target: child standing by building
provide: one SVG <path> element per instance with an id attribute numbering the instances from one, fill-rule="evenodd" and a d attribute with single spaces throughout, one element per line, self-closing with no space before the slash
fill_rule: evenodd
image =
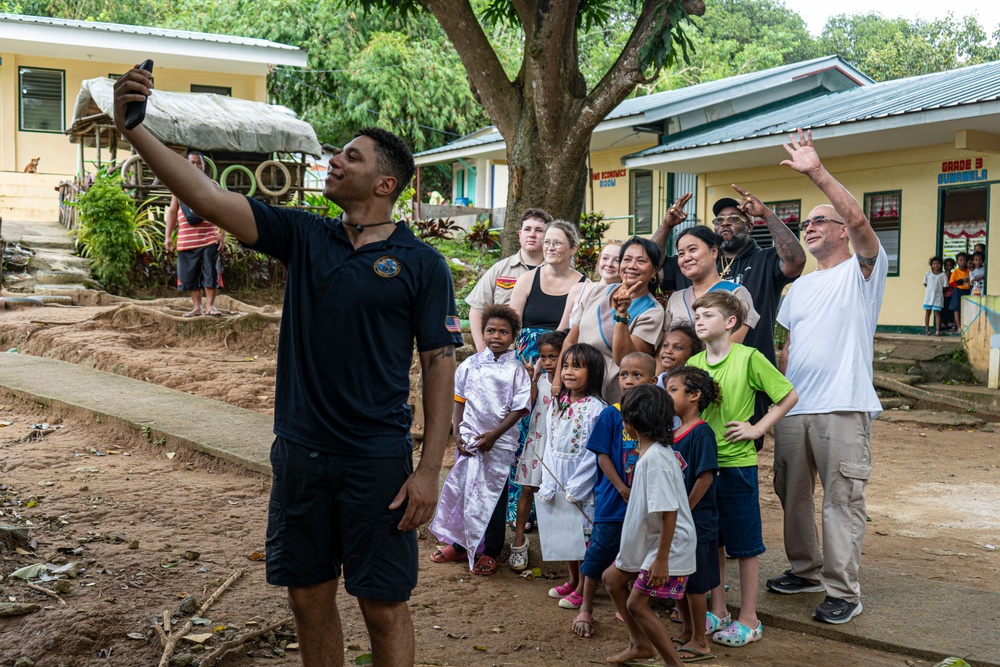
<path id="1" fill-rule="evenodd" d="M 704 344 L 697 336 L 692 323 L 685 320 L 672 324 L 661 345 L 657 358 L 657 370 L 656 385 L 664 389 L 667 377 L 673 369 L 678 368 L 685 365 L 690 357 L 704 350 Z"/>
<path id="2" fill-rule="evenodd" d="M 971 294 L 971 283 L 969 279 L 968 261 L 968 257 L 967 253 L 961 252 L 956 255 L 957 266 L 950 275 L 949 284 L 954 290 L 951 297 L 950 304 L 950 308 L 953 313 L 953 317 L 956 331 L 960 333 L 962 328 L 961 315 L 961 303 L 962 297 Z"/>
<path id="3" fill-rule="evenodd" d="M 672 402 L 663 389 L 650 385 L 635 388 L 623 398 L 621 410 L 625 428 L 638 443 L 639 456 L 622 531 L 621 548 L 614 564 L 605 571 L 603 581 L 628 631 L 630 643 L 624 651 L 607 659 L 609 663 L 622 663 L 654 657 L 658 652 L 668 666 L 678 667 L 684 664 L 672 644 L 668 630 L 649 606 L 653 597 L 680 600 L 683 596 L 688 576 L 695 572 L 697 538 L 679 461 L 671 447 L 673 416 Z M 627 583 L 638 573 L 633 589 L 629 591 Z"/>
<path id="4" fill-rule="evenodd" d="M 486 349 L 466 359 L 455 372 L 454 438 L 459 456 L 445 482 L 430 531 L 447 544 L 430 556 L 432 561 L 442 563 L 467 558 L 472 573 L 482 575 L 494 575 L 505 538 L 506 484 L 517 447 L 517 431 L 512 429 L 528 411 L 530 405 L 531 381 L 524 366 L 510 349 L 520 327 L 520 317 L 507 306 L 496 304 L 488 307 L 482 312 L 483 330 Z"/>
<path id="5" fill-rule="evenodd" d="M 685 643 L 676 651 L 689 661 L 707 659 L 713 657 L 705 636 L 729 625 L 730 616 L 720 619 L 707 610 L 705 594 L 720 585 L 718 538 L 718 514 L 714 481 L 718 468 L 717 443 L 711 427 L 701 419 L 701 413 L 711 405 L 716 406 L 723 400 L 718 385 L 703 369 L 686 366 L 674 370 L 667 381 L 667 392 L 673 401 L 674 410 L 681 423 L 674 436 L 673 448 L 681 463 L 686 491 L 697 533 L 696 572 L 689 577 L 683 602 L 677 605 L 683 626 L 679 639 Z"/>
<path id="6" fill-rule="evenodd" d="M 977 251 L 972 255 L 972 268 L 970 272 L 969 278 L 971 286 L 971 294 L 975 296 L 985 295 L 985 278 L 986 274 L 984 253 Z"/>
<path id="7" fill-rule="evenodd" d="M 563 494 L 567 501 L 580 509 L 581 531 L 584 536 L 590 533 L 594 514 L 594 488 L 597 470 L 597 458 L 585 448 L 596 422 L 606 405 L 601 398 L 605 374 L 604 358 L 597 349 L 587 344 L 576 344 L 564 350 L 561 363 L 560 376 L 562 390 L 549 407 L 542 481 L 537 496 L 542 502 L 551 502 L 557 494 Z M 567 561 L 570 580 L 549 590 L 549 596 L 558 599 L 561 607 L 572 609 L 580 608 L 581 602 L 575 591 L 580 585 L 580 562 L 585 555 L 581 550 L 578 560 Z M 546 535 L 541 533 L 542 549 L 546 552 Z"/>
<path id="8" fill-rule="evenodd" d="M 951 297 L 954 292 L 954 288 L 950 286 L 950 277 L 955 268 L 956 264 L 954 258 L 945 258 L 943 264 L 943 272 L 947 277 L 949 284 L 945 288 L 943 293 L 944 301 L 942 311 L 942 331 L 951 331 L 955 330 L 954 317 L 950 307 Z"/>
<path id="9" fill-rule="evenodd" d="M 598 466 L 595 490 L 595 508 L 593 532 L 581 567 L 582 582 L 575 595 L 574 602 L 580 601 L 579 612 L 573 623 L 573 631 L 584 639 L 592 636 L 596 627 L 592 614 L 594 595 L 604 572 L 614 561 L 620 548 L 622 529 L 635 467 L 638 460 L 637 441 L 625 432 L 619 403 L 604 408 L 589 438 L 587 449 L 596 454 Z M 655 361 L 650 355 L 640 352 L 632 352 L 622 359 L 618 376 L 619 388 L 624 395 L 639 386 L 654 383 Z"/>
<path id="10" fill-rule="evenodd" d="M 692 357 L 688 364 L 704 370 L 718 383 L 725 398 L 719 406 L 708 405 L 702 415 L 715 433 L 718 450 L 719 474 L 715 483 L 719 515 L 720 583 L 712 592 L 712 613 L 723 620 L 728 614 L 725 601 L 725 551 L 739 560 L 741 606 L 738 620 L 713 634 L 713 641 L 728 646 L 740 647 L 761 639 L 763 628 L 756 615 L 758 571 L 758 558 L 765 550 L 762 537 L 755 440 L 761 437 L 789 411 L 798 398 L 793 386 L 758 350 L 732 342 L 732 334 L 743 325 L 744 307 L 738 298 L 723 290 L 704 294 L 694 304 L 696 333 L 706 343 L 706 350 Z M 758 390 L 766 393 L 776 405 L 753 426 L 748 420 L 754 415 L 755 394 Z"/>
<path id="11" fill-rule="evenodd" d="M 545 454 L 545 436 L 549 406 L 554 400 L 551 394 L 551 386 L 566 335 L 564 331 L 552 331 L 538 336 L 539 363 L 543 372 L 534 379 L 532 387 L 533 408 L 529 417 L 527 434 L 523 451 L 517 465 L 514 482 L 522 490 L 518 496 L 515 524 L 515 538 L 510 550 L 509 565 L 516 571 L 524 571 L 528 565 L 528 540 L 524 534 L 531 510 L 533 499 L 541 483 L 543 470 L 541 462 Z"/>
<path id="12" fill-rule="evenodd" d="M 925 275 L 924 280 L 925 292 L 923 308 L 925 312 L 925 335 L 930 335 L 930 318 L 933 312 L 935 320 L 935 335 L 941 335 L 942 318 L 941 314 L 944 304 L 944 290 L 948 285 L 948 276 L 944 273 L 942 259 L 937 256 L 930 258 L 930 270 Z"/>

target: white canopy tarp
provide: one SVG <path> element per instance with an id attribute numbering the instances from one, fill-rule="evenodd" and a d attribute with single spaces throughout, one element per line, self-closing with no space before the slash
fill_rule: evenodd
<path id="1" fill-rule="evenodd" d="M 293 111 L 285 107 L 213 94 L 183 93 L 154 90 L 147 102 L 144 126 L 163 143 L 205 151 L 212 150 L 269 154 L 275 152 L 302 153 L 318 156 L 323 152 L 312 127 L 298 118 Z M 86 118 L 102 113 L 113 119 L 113 80 L 106 78 L 83 80 L 75 105 L 73 127 Z M 81 140 L 80 135 L 73 133 L 70 140 L 75 143 Z"/>

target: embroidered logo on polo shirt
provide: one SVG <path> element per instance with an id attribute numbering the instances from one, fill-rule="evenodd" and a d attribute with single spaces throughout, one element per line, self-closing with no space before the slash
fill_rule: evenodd
<path id="1" fill-rule="evenodd" d="M 401 267 L 399 260 L 391 255 L 385 255 L 376 260 L 373 267 L 376 274 L 384 278 L 390 278 L 399 274 Z"/>
<path id="2" fill-rule="evenodd" d="M 496 280 L 496 286 L 502 289 L 511 289 L 515 286 L 517 279 L 516 277 L 506 276 L 498 276 Z"/>

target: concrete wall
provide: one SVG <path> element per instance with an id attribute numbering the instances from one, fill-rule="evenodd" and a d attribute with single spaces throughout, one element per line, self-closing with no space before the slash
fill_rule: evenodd
<path id="1" fill-rule="evenodd" d="M 1000 333 L 1000 295 L 988 295 L 986 296 L 968 296 L 963 299 L 962 320 L 964 329 L 963 336 L 963 342 L 975 375 L 982 381 L 987 380 L 990 354 L 990 340 L 992 335 Z"/>
<path id="2" fill-rule="evenodd" d="M 20 67 L 37 67 L 64 71 L 65 129 L 71 125 L 76 98 L 83 80 L 126 72 L 134 63 L 95 62 L 21 55 L 0 51 L 0 171 L 21 171 L 32 158 L 41 157 L 39 172 L 64 177 L 74 175 L 77 170 L 78 147 L 70 143 L 68 137 L 61 132 L 23 132 L 18 130 L 19 122 L 18 73 Z M 154 72 L 154 84 L 157 89 L 179 92 L 189 92 L 192 84 L 230 87 L 233 97 L 266 102 L 266 77 L 260 76 L 215 73 L 157 67 Z M 85 160 L 96 160 L 96 150 L 86 149 Z"/>

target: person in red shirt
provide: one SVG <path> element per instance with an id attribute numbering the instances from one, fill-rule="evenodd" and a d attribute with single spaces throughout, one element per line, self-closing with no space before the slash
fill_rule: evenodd
<path id="1" fill-rule="evenodd" d="M 173 194 L 166 215 L 166 224 L 164 246 L 168 253 L 177 250 L 178 258 L 178 290 L 190 292 L 194 308 L 182 317 L 194 317 L 202 315 L 222 316 L 214 304 L 218 288 L 223 287 L 219 254 L 225 249 L 225 231 L 198 216 Z M 205 166 L 202 154 L 196 151 L 189 151 L 187 160 L 204 172 Z M 202 288 L 206 296 L 206 307 L 202 309 Z M 176 228 L 177 234 L 176 243 L 173 237 Z"/>

